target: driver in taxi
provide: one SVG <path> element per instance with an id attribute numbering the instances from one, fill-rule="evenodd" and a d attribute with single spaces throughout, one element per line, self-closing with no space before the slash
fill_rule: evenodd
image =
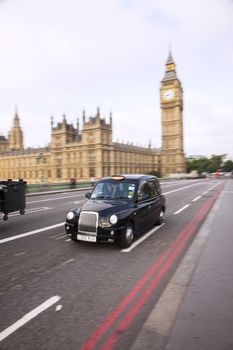
<path id="1" fill-rule="evenodd" d="M 114 186 L 113 184 L 109 182 L 110 183 L 106 183 L 105 189 L 104 192 L 105 196 L 112 196 L 114 192 Z"/>

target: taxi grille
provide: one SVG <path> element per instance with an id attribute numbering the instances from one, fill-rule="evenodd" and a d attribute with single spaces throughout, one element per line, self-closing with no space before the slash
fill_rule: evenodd
<path id="1" fill-rule="evenodd" d="M 79 233 L 94 235 L 97 235 L 98 219 L 98 213 L 94 212 L 88 212 L 82 211 L 79 218 L 79 224 L 78 229 Z"/>

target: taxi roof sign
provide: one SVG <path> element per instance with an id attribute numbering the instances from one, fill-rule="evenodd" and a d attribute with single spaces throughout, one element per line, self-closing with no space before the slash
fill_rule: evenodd
<path id="1" fill-rule="evenodd" d="M 114 180 L 119 181 L 124 179 L 125 177 L 122 175 L 112 175 L 111 179 L 112 178 Z"/>

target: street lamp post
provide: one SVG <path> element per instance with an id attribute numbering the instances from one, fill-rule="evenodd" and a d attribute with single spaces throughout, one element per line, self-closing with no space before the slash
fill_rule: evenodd
<path id="1" fill-rule="evenodd" d="M 46 158 L 42 152 L 41 152 L 37 158 L 37 163 L 41 164 L 40 165 L 40 181 L 42 185 L 44 181 L 44 165 L 46 162 Z"/>

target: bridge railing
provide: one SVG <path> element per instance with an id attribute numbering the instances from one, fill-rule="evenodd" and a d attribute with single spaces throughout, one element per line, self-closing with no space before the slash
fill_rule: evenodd
<path id="1" fill-rule="evenodd" d="M 94 186 L 93 182 L 89 181 L 86 181 L 82 182 L 78 182 L 74 183 L 70 182 L 52 183 L 34 184 L 27 184 L 26 191 L 26 193 L 36 193 L 41 192 L 54 191 L 67 190 L 74 189 L 72 190 L 79 189 L 90 188 Z"/>

